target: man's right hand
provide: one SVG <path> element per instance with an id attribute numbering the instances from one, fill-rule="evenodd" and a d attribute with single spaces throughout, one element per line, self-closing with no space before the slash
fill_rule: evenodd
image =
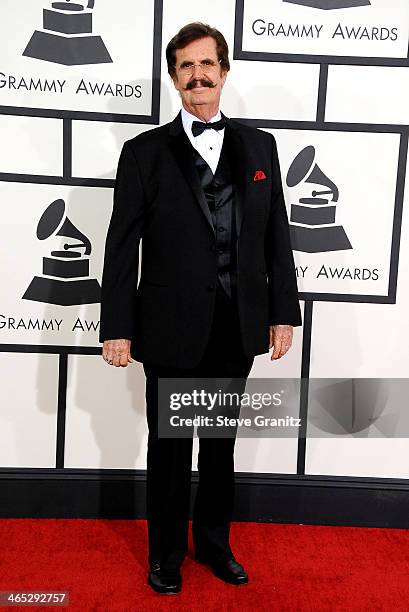
<path id="1" fill-rule="evenodd" d="M 115 339 L 113 340 L 107 340 L 103 341 L 102 354 L 103 359 L 110 365 L 118 367 L 126 367 L 128 364 L 133 362 L 130 353 L 131 340 L 125 339 Z"/>

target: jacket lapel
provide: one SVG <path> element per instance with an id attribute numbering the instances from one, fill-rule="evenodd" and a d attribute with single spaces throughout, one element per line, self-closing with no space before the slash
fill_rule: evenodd
<path id="1" fill-rule="evenodd" d="M 180 112 L 169 126 L 170 147 L 183 174 L 206 218 L 214 235 L 215 233 L 211 215 L 194 162 L 192 151 L 192 146 L 184 130 Z M 222 113 L 226 123 L 223 147 L 226 147 L 232 166 L 233 178 L 235 186 L 236 226 L 237 237 L 239 237 L 245 210 L 247 175 L 248 164 L 245 149 L 245 143 L 242 138 L 237 124 Z"/>
<path id="2" fill-rule="evenodd" d="M 203 190 L 201 186 L 199 176 L 196 169 L 192 152 L 192 146 L 187 136 L 184 131 L 180 112 L 169 127 L 170 147 L 186 181 L 191 189 L 203 212 L 210 226 L 212 232 L 215 233 L 211 215 Z"/>
<path id="3" fill-rule="evenodd" d="M 245 143 L 242 138 L 236 123 L 222 114 L 226 122 L 226 126 L 223 146 L 227 146 L 227 152 L 231 161 L 234 184 L 236 188 L 235 193 L 236 227 L 237 237 L 239 237 L 245 210 L 246 196 L 247 174 L 248 163 L 245 151 Z"/>

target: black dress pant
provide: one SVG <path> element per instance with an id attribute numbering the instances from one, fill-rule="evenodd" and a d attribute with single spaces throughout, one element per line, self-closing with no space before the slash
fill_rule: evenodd
<path id="1" fill-rule="evenodd" d="M 241 343 L 236 299 L 229 297 L 218 282 L 214 315 L 209 339 L 203 358 L 196 367 L 184 369 L 167 367 L 143 363 L 146 376 L 146 406 L 149 433 L 147 459 L 147 509 L 149 552 L 149 562 L 159 561 L 164 573 L 171 574 L 180 567 L 187 553 L 193 437 L 181 438 L 167 438 L 158 436 L 158 378 L 169 378 L 241 378 L 235 382 L 235 392 L 242 393 L 245 389 L 245 383 L 255 358 L 244 355 Z M 199 436 L 198 466 L 199 482 L 194 504 L 192 528 L 195 553 L 211 560 L 226 560 L 232 553 L 229 543 L 229 534 L 234 496 L 234 455 L 235 435 L 223 438 L 203 437 Z"/>

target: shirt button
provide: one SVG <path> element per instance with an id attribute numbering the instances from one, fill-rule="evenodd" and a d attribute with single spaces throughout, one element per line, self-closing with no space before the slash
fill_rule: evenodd
<path id="1" fill-rule="evenodd" d="M 218 232 L 222 232 L 226 230 L 225 229 L 224 227 L 218 227 Z"/>

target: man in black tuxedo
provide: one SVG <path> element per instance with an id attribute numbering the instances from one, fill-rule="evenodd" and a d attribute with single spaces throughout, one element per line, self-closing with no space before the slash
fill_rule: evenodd
<path id="1" fill-rule="evenodd" d="M 120 156 L 114 193 L 114 205 L 106 241 L 102 287 L 100 334 L 103 358 L 111 365 L 122 368 L 135 359 L 143 363 L 146 379 L 146 406 L 149 431 L 147 462 L 147 510 L 149 545 L 149 584 L 160 593 L 178 593 L 181 588 L 180 568 L 187 551 L 192 449 L 192 438 L 163 438 L 158 433 L 158 380 L 162 378 L 215 377 L 246 381 L 256 355 L 266 353 L 273 347 L 271 359 L 281 358 L 291 346 L 293 326 L 301 325 L 295 270 L 274 136 L 226 118 L 219 110 L 220 95 L 229 70 L 228 47 L 220 31 L 197 22 L 185 26 L 169 43 L 166 52 L 169 73 L 182 100 L 182 110 L 172 122 L 144 133 L 125 142 Z M 194 508 L 192 525 L 196 559 L 210 565 L 215 575 L 232 584 L 246 584 L 249 575 L 235 559 L 228 540 L 234 493 L 234 436 L 222 438 L 200 437 L 198 462 L 199 482 Z M 139 243 L 142 239 L 141 275 L 138 286 Z"/>

